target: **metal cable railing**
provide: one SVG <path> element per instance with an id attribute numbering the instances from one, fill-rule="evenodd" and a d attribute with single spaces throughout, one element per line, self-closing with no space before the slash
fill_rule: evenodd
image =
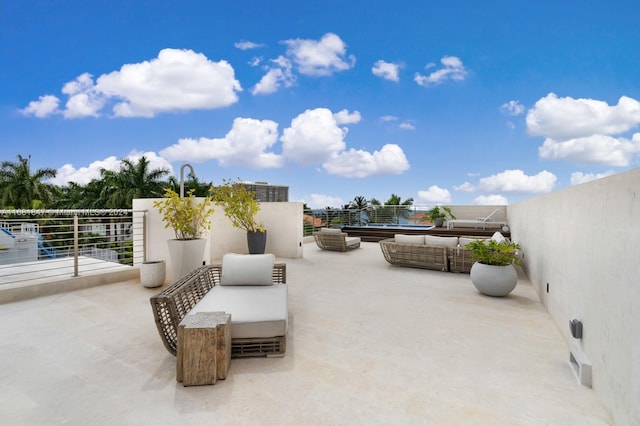
<path id="1" fill-rule="evenodd" d="M 31 280 L 45 276 L 78 276 L 85 272 L 112 271 L 132 266 L 144 260 L 145 213 L 128 209 L 100 210 L 0 210 L 0 285 Z"/>

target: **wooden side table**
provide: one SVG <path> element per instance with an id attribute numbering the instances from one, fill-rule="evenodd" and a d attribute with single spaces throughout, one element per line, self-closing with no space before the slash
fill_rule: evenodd
<path id="1" fill-rule="evenodd" d="M 177 335 L 177 359 L 176 380 L 186 386 L 215 384 L 218 379 L 225 379 L 228 372 L 231 355 L 231 315 L 223 312 L 198 312 L 198 313 L 185 316 L 179 325 Z"/>

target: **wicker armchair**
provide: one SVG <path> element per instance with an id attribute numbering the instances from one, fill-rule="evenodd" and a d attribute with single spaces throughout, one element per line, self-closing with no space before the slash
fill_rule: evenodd
<path id="1" fill-rule="evenodd" d="M 171 354 L 176 355 L 177 347 L 177 331 L 179 323 L 208 292 L 215 286 L 220 284 L 222 269 L 222 265 L 205 265 L 195 270 L 150 299 L 156 325 L 165 347 Z M 284 354 L 286 346 L 286 335 L 268 338 L 244 339 L 232 339 L 232 357 L 257 356 L 271 356 Z M 272 279 L 274 284 L 286 284 L 286 263 L 276 263 L 273 268 Z"/>
<path id="2" fill-rule="evenodd" d="M 319 248 L 326 250 L 339 251 L 344 252 L 359 248 L 362 240 L 358 237 L 348 237 L 348 234 L 342 232 L 338 229 L 333 230 L 323 230 L 315 232 L 313 234 L 315 241 Z"/>

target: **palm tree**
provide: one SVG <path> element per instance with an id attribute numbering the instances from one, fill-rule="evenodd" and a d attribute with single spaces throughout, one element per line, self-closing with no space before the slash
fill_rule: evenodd
<path id="1" fill-rule="evenodd" d="M 18 162 L 3 161 L 0 167 L 0 206 L 4 208 L 9 207 L 20 209 L 28 209 L 45 207 L 54 202 L 56 196 L 59 192 L 59 188 L 52 184 L 44 183 L 43 180 L 56 177 L 56 170 L 51 168 L 36 169 L 32 174 L 30 167 L 30 154 L 27 158 L 17 155 Z"/>
<path id="2" fill-rule="evenodd" d="M 185 194 L 192 190 L 194 191 L 194 195 L 198 197 L 207 197 L 210 193 L 210 188 L 214 185 L 210 182 L 208 183 L 202 182 L 193 174 L 189 173 L 186 180 L 183 182 L 184 190 Z M 168 187 L 172 189 L 175 193 L 180 193 L 180 184 L 178 179 L 174 176 L 170 176 L 167 183 Z"/>
<path id="3" fill-rule="evenodd" d="M 368 205 L 367 199 L 363 196 L 357 196 L 344 208 L 351 210 L 357 210 L 356 217 L 358 225 L 360 225 L 369 221 L 367 209 Z"/>
<path id="4" fill-rule="evenodd" d="M 403 202 L 401 197 L 395 194 L 391 194 L 390 198 L 382 205 L 377 199 L 373 198 L 371 201 L 371 205 L 373 208 L 373 213 L 375 217 L 374 221 L 384 223 L 399 223 L 400 218 L 407 218 L 409 215 L 409 207 L 413 205 L 413 198 L 409 198 Z"/>
<path id="5" fill-rule="evenodd" d="M 146 157 L 142 156 L 136 164 L 125 157 L 121 162 L 121 166 L 119 171 L 114 171 L 101 169 L 101 179 L 103 183 L 100 199 L 103 200 L 106 208 L 131 208 L 133 198 L 143 198 L 162 197 L 166 183 L 159 180 L 169 174 L 169 170 L 163 168 L 157 169 L 149 170 L 149 161 Z"/>

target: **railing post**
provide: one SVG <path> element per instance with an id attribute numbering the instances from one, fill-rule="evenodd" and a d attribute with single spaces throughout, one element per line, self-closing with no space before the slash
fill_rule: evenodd
<path id="1" fill-rule="evenodd" d="M 79 252 L 79 234 L 78 225 L 79 221 L 77 213 L 75 214 L 73 223 L 74 243 L 74 278 L 79 276 L 78 258 Z"/>
<path id="2" fill-rule="evenodd" d="M 143 258 L 143 262 L 147 262 L 147 212 L 145 211 L 143 212 L 142 223 L 142 232 Z"/>

